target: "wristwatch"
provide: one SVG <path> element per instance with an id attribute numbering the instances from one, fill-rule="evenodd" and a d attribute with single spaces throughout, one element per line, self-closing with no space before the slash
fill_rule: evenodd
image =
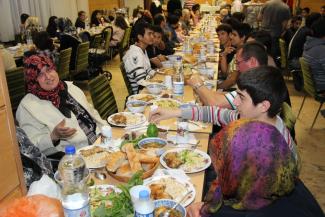
<path id="1" fill-rule="evenodd" d="M 203 83 L 198 83 L 194 85 L 194 90 L 197 90 L 205 84 Z"/>

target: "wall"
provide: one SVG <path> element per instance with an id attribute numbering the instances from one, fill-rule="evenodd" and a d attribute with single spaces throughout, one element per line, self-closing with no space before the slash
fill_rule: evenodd
<path id="1" fill-rule="evenodd" d="M 301 8 L 308 7 L 312 10 L 310 11 L 316 12 L 320 12 L 320 8 L 324 5 L 325 5 L 325 0 L 300 0 L 300 6 Z M 296 3 L 297 0 L 295 0 Z"/>
<path id="2" fill-rule="evenodd" d="M 118 0 L 89 0 L 89 12 L 90 16 L 92 12 L 93 11 L 97 9 L 98 9 L 102 10 L 107 9 L 119 8 L 120 6 L 120 1 Z"/>

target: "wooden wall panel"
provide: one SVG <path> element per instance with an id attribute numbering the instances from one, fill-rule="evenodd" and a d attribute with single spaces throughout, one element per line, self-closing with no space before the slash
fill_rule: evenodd
<path id="1" fill-rule="evenodd" d="M 122 7 L 124 7 L 124 1 L 122 0 L 89 0 L 89 14 L 91 15 L 92 12 L 97 9 L 101 10 L 117 8 Z"/>
<path id="2" fill-rule="evenodd" d="M 312 12 L 320 12 L 320 8 L 324 5 L 325 5 L 325 0 L 300 0 L 300 6 L 301 8 L 308 7 L 310 8 Z"/>

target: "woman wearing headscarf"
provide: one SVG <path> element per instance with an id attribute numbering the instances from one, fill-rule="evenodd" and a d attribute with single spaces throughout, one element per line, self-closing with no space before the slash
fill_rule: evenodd
<path id="1" fill-rule="evenodd" d="M 212 183 L 203 203 L 195 203 L 188 208 L 188 216 L 192 217 L 201 216 L 206 217 L 210 216 L 223 217 L 229 216 L 236 217 L 273 217 L 300 216 L 298 217 L 317 216 L 324 216 L 323 212 L 314 198 L 304 185 L 297 177 L 298 173 L 294 157 L 283 137 L 275 127 L 266 123 L 257 121 L 249 121 L 244 119 L 231 123 L 212 139 L 210 145 L 210 154 L 213 166 L 217 173 L 217 178 Z"/>
<path id="2" fill-rule="evenodd" d="M 101 118 L 98 113 L 88 102 L 84 93 L 70 82 L 64 82 L 60 80 L 56 71 L 53 61 L 47 56 L 42 54 L 32 55 L 24 59 L 24 69 L 27 94 L 22 100 L 16 112 L 16 118 L 20 126 L 26 133 L 32 142 L 47 156 L 53 155 L 59 158 L 66 145 L 71 144 L 75 145 L 77 149 L 94 143 L 98 137 L 100 127 L 106 124 Z"/>

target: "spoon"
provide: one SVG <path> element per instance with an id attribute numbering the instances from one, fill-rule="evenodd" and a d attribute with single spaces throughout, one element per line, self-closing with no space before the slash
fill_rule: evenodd
<path id="1" fill-rule="evenodd" d="M 187 197 L 187 196 L 193 192 L 194 191 L 188 191 L 181 199 L 181 200 L 174 205 L 171 209 L 167 210 L 167 212 L 159 214 L 159 217 L 169 217 L 171 210 L 177 209 L 175 208 L 182 203 Z"/>

